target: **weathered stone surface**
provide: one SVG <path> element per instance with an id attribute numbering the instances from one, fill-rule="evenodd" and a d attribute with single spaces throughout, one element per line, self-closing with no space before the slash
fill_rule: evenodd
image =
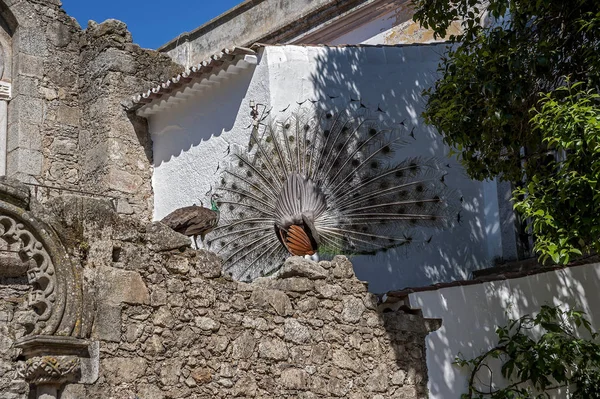
<path id="1" fill-rule="evenodd" d="M 206 368 L 198 368 L 191 373 L 191 377 L 195 380 L 197 384 L 201 384 L 202 385 L 211 382 L 212 378 L 212 372 L 210 369 Z"/>
<path id="2" fill-rule="evenodd" d="M 233 343 L 232 356 L 235 359 L 245 359 L 249 358 L 253 355 L 256 342 L 253 336 L 250 332 L 246 331 L 239 336 Z"/>
<path id="3" fill-rule="evenodd" d="M 284 342 L 279 339 L 272 339 L 264 341 L 259 344 L 259 356 L 262 358 L 274 360 L 283 360 L 288 357 L 289 353 L 286 346 Z"/>
<path id="4" fill-rule="evenodd" d="M 323 279 L 327 278 L 327 271 L 317 263 L 298 256 L 294 256 L 287 259 L 284 265 L 278 273 L 278 278 L 301 277 L 305 277 L 312 280 Z"/>
<path id="5" fill-rule="evenodd" d="M 280 316 L 286 316 L 291 314 L 292 310 L 291 302 L 288 296 L 282 291 L 265 289 L 261 290 L 260 289 L 252 292 L 250 300 L 253 306 L 268 311 L 272 309 Z"/>
<path id="6" fill-rule="evenodd" d="M 102 277 L 99 280 L 99 297 L 101 301 L 110 304 L 118 304 L 122 303 L 137 304 L 149 304 L 150 298 L 148 290 L 141 276 L 138 272 L 121 270 L 110 267 L 102 267 L 98 269 L 98 275 Z"/>
<path id="7" fill-rule="evenodd" d="M 117 384 L 123 382 L 132 382 L 141 377 L 146 372 L 147 364 L 146 360 L 138 357 L 134 358 L 128 358 L 119 357 L 115 358 L 109 358 L 101 361 L 101 370 L 107 381 L 112 384 Z"/>
<path id="8" fill-rule="evenodd" d="M 284 370 L 281 374 L 281 382 L 284 387 L 288 389 L 301 390 L 307 390 L 308 388 L 309 375 L 302 369 L 292 368 Z"/>
<path id="9" fill-rule="evenodd" d="M 346 257 L 342 256 L 335 256 L 332 262 L 333 272 L 333 277 L 340 279 L 348 279 L 354 277 L 354 273 L 352 265 L 350 261 Z"/>
<path id="10" fill-rule="evenodd" d="M 147 226 L 146 233 L 146 239 L 150 248 L 155 251 L 159 252 L 182 248 L 191 246 L 191 242 L 189 238 L 176 232 L 167 226 L 160 222 L 155 222 Z"/>
<path id="11" fill-rule="evenodd" d="M 285 339 L 294 343 L 299 344 L 303 344 L 308 343 L 311 339 L 311 329 L 300 323 L 294 319 L 287 319 L 284 325 Z"/>
<path id="12" fill-rule="evenodd" d="M 355 323 L 361 320 L 362 315 L 366 309 L 362 300 L 354 297 L 350 297 L 343 300 L 342 320 L 348 323 Z"/>

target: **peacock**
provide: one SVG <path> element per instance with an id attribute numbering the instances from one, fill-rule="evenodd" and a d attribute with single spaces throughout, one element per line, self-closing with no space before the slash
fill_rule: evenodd
<path id="1" fill-rule="evenodd" d="M 265 118 L 265 122 L 256 121 L 252 130 L 248 149 L 231 152 L 232 159 L 223 170 L 219 187 L 219 203 L 223 213 L 222 223 L 211 234 L 208 245 L 223 258 L 223 270 L 237 280 L 248 281 L 275 272 L 289 255 L 309 256 L 343 254 L 348 255 L 373 254 L 393 248 L 417 243 L 412 231 L 416 228 L 440 228 L 449 226 L 456 217 L 457 194 L 446 185 L 444 178 L 447 172 L 435 160 L 416 156 L 397 162 L 394 155 L 398 148 L 406 145 L 414 133 L 408 131 L 403 122 L 395 125 L 387 123 L 381 114 L 375 116 L 357 110 L 325 111 L 302 106 L 290 114 Z M 430 237 L 420 242 L 430 242 Z"/>
<path id="2" fill-rule="evenodd" d="M 206 234 L 213 230 L 219 224 L 220 215 L 220 211 L 215 200 L 215 195 L 212 195 L 210 199 L 211 205 L 210 209 L 204 207 L 201 201 L 200 206 L 195 205 L 179 208 L 175 210 L 163 218 L 161 222 L 165 224 L 175 231 L 193 238 L 194 244 L 198 250 L 197 237 L 199 234 L 204 248 L 206 248 L 205 239 Z"/>

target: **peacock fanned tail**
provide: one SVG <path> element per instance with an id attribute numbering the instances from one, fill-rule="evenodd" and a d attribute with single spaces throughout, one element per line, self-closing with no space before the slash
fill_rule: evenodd
<path id="1" fill-rule="evenodd" d="M 224 270 L 236 279 L 249 281 L 276 271 L 288 256 L 318 253 L 355 255 L 372 254 L 399 246 L 416 243 L 411 231 L 417 227 L 440 228 L 450 225 L 456 214 L 456 195 L 444 183 L 445 173 L 435 160 L 416 157 L 394 162 L 395 153 L 399 146 L 406 145 L 404 127 L 388 128 L 381 121 L 348 111 L 323 112 L 302 108 L 290 116 L 272 120 L 261 129 L 253 129 L 249 150 L 233 154 L 234 160 L 223 172 L 219 188 L 221 223 L 210 235 L 211 248 L 224 258 Z"/>

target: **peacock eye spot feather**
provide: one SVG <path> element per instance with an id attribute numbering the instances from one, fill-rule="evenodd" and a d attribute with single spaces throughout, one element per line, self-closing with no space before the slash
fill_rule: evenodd
<path id="1" fill-rule="evenodd" d="M 294 142 L 295 141 L 295 137 L 290 135 L 288 138 L 288 139 L 290 142 Z"/>
<path id="2" fill-rule="evenodd" d="M 223 177 L 221 180 L 221 184 L 224 185 L 226 184 L 226 181 Z"/>
<path id="3" fill-rule="evenodd" d="M 433 197 L 433 200 L 437 202 L 441 202 L 442 201 L 440 197 L 436 195 L 436 196 Z"/>
<path id="4" fill-rule="evenodd" d="M 272 140 L 272 136 L 267 136 L 265 139 L 265 140 L 267 143 L 271 143 L 273 139 Z"/>
<path id="5" fill-rule="evenodd" d="M 232 211 L 236 208 L 232 205 L 229 205 L 228 209 L 231 211 Z"/>
<path id="6" fill-rule="evenodd" d="M 370 163 L 370 167 L 373 169 L 378 169 L 379 165 L 376 161 L 374 161 Z"/>
<path id="7" fill-rule="evenodd" d="M 287 122 L 284 126 L 285 129 L 289 129 L 290 128 L 290 124 L 288 123 Z"/>
<path id="8" fill-rule="evenodd" d="M 244 167 L 244 165 L 245 165 L 243 161 L 240 160 L 238 163 L 239 168 L 240 167 Z"/>
<path id="9" fill-rule="evenodd" d="M 418 164 L 415 162 L 411 162 L 409 165 L 409 167 L 411 171 L 412 172 L 416 172 L 418 169 Z"/>
<path id="10" fill-rule="evenodd" d="M 228 233 L 229 232 L 233 231 L 233 227 L 231 226 L 227 228 Z"/>
<path id="11" fill-rule="evenodd" d="M 325 115 L 327 119 L 331 119 L 333 117 L 332 113 L 328 113 Z"/>
<path id="12" fill-rule="evenodd" d="M 438 216 L 434 215 L 430 215 L 430 220 L 433 221 L 434 221 L 438 220 Z"/>
<path id="13" fill-rule="evenodd" d="M 404 171 L 400 170 L 399 170 L 395 172 L 395 177 L 402 178 L 404 175 Z"/>
<path id="14" fill-rule="evenodd" d="M 424 187 L 422 184 L 418 184 L 415 189 L 416 189 L 417 192 L 423 192 L 425 188 Z"/>
<path id="15" fill-rule="evenodd" d="M 232 183 L 231 188 L 235 190 L 239 189 L 238 188 L 238 185 L 236 183 Z"/>
<path id="16" fill-rule="evenodd" d="M 390 146 L 384 146 L 382 149 L 382 153 L 384 154 L 388 154 L 391 153 L 391 149 Z"/>
<path id="17" fill-rule="evenodd" d="M 304 125 L 304 131 L 309 131 L 310 127 L 309 125 Z"/>
<path id="18" fill-rule="evenodd" d="M 424 205 L 425 204 L 421 201 L 419 201 L 415 203 L 416 206 L 420 208 L 422 208 Z"/>
<path id="19" fill-rule="evenodd" d="M 252 177 L 253 175 L 252 171 L 248 170 L 246 173 L 247 177 Z"/>
<path id="20" fill-rule="evenodd" d="M 328 137 L 330 133 L 330 130 L 324 130 L 323 132 L 323 136 L 326 137 Z"/>
<path id="21" fill-rule="evenodd" d="M 398 209 L 398 214 L 402 214 L 402 215 L 406 213 L 406 209 L 402 207 Z"/>
<path id="22" fill-rule="evenodd" d="M 222 240 L 218 243 L 222 246 L 226 245 L 226 242 Z"/>
<path id="23" fill-rule="evenodd" d="M 377 130 L 373 128 L 370 128 L 368 132 L 370 136 L 373 136 L 377 134 Z"/>
<path id="24" fill-rule="evenodd" d="M 389 187 L 389 182 L 385 182 L 385 181 L 380 183 L 380 188 L 383 189 L 388 189 Z"/>
<path id="25" fill-rule="evenodd" d="M 360 161 L 356 159 L 353 159 L 352 162 L 352 166 L 356 167 L 360 165 Z"/>
<path id="26" fill-rule="evenodd" d="M 349 131 L 350 128 L 346 125 L 344 126 L 343 126 L 341 130 L 343 131 L 341 132 L 345 132 Z"/>
<path id="27" fill-rule="evenodd" d="M 245 213 L 241 212 L 238 214 L 238 216 L 240 219 L 244 219 L 245 215 Z"/>
<path id="28" fill-rule="evenodd" d="M 336 149 L 339 151 L 343 149 L 344 145 L 343 143 L 339 143 L 336 145 Z"/>
<path id="29" fill-rule="evenodd" d="M 217 207 L 221 207 L 222 206 L 222 202 L 221 201 L 217 201 Z"/>

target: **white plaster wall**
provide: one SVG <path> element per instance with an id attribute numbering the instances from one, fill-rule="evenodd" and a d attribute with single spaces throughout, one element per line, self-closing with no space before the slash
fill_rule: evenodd
<path id="1" fill-rule="evenodd" d="M 227 162 L 226 151 L 229 144 L 247 145 L 250 132 L 249 100 L 269 105 L 275 114 L 289 106 L 291 110 L 304 100 L 315 100 L 317 108 L 340 109 L 359 104 L 350 100 L 358 99 L 371 110 L 382 108 L 390 120 L 398 123 L 405 120 L 409 129 L 414 127 L 415 140 L 397 155 L 403 157 L 420 154 L 426 157 L 437 156 L 448 171 L 447 184 L 460 192 L 464 199 L 460 223 L 452 230 L 435 234 L 429 246 L 408 251 L 401 249 L 372 257 L 361 256 L 352 258 L 358 277 L 370 282 L 371 291 L 378 292 L 467 278 L 471 270 L 488 266 L 493 258 L 501 254 L 497 199 L 493 194 L 496 184 L 470 181 L 456 161 L 447 157 L 447 150 L 440 138 L 430 127 L 425 126 L 419 116 L 425 103 L 420 93 L 433 82 L 439 58 L 444 49 L 441 45 L 425 46 L 341 48 L 290 46 L 273 46 L 265 48 L 255 69 L 251 68 L 211 89 L 148 118 L 154 145 L 154 162 L 155 218 L 160 219 L 176 208 L 200 202 L 209 188 L 218 184 L 217 164 Z"/>
<path id="2" fill-rule="evenodd" d="M 411 307 L 421 308 L 426 318 L 442 318 L 442 328 L 429 334 L 426 339 L 426 348 L 430 398 L 435 399 L 459 398 L 461 394 L 466 392 L 468 377 L 468 371 L 452 364 L 457 356 L 461 355 L 465 358 L 472 359 L 497 344 L 496 327 L 507 325 L 509 318 L 515 319 L 526 314 L 536 313 L 542 305 L 560 306 L 564 308 L 584 310 L 591 321 L 594 329 L 600 329 L 600 308 L 596 306 L 600 289 L 600 264 L 589 264 L 515 279 L 415 293 L 409 295 Z M 565 397 L 564 392 L 555 392 L 555 397 Z M 495 377 L 500 375 L 497 371 Z"/>

